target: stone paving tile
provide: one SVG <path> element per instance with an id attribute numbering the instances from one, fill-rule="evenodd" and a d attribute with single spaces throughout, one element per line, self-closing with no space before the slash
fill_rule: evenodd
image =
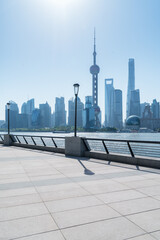
<path id="1" fill-rule="evenodd" d="M 139 237 L 135 237 L 128 239 L 127 237 L 127 240 L 154 240 L 156 239 L 149 234 L 144 234 L 146 235 L 137 236 Z"/>
<path id="2" fill-rule="evenodd" d="M 122 201 L 134 199 L 146 197 L 147 196 L 143 194 L 138 192 L 139 191 L 133 190 L 126 190 L 124 191 L 120 191 L 107 193 L 101 194 L 96 195 L 96 197 L 103 201 L 104 202 L 108 204 L 109 203 L 120 202 Z"/>
<path id="3" fill-rule="evenodd" d="M 115 182 L 109 179 L 110 180 L 106 179 L 108 180 L 101 180 L 89 182 L 83 182 L 78 184 L 80 185 L 89 192 L 93 194 L 105 193 L 110 192 L 124 190 L 129 189 L 129 187 L 128 187 L 123 184 Z"/>
<path id="4" fill-rule="evenodd" d="M 44 204 L 45 203 L 35 203 L 33 204 L 23 205 L 11 207 L 4 208 L 0 208 L 0 221 L 4 221 L 16 219 L 21 218 L 33 216 L 36 216 L 46 214 L 48 213 L 48 211 Z"/>
<path id="5" fill-rule="evenodd" d="M 41 186 L 35 187 L 38 193 L 53 192 L 64 190 L 64 191 L 68 189 L 68 190 L 77 188 L 77 184 L 73 182 L 74 183 L 70 182 L 67 182 L 69 183 L 60 184 L 56 185 L 55 183 L 55 185 L 45 186 Z"/>
<path id="6" fill-rule="evenodd" d="M 145 233 L 145 232 L 134 224 L 127 220 L 127 219 L 121 217 L 119 218 L 118 218 L 102 221 L 97 222 L 83 225 L 75 227 L 64 229 L 63 228 L 62 232 L 67 240 L 84 240 L 82 239 L 91 240 L 122 240 L 136 236 L 140 235 Z"/>
<path id="7" fill-rule="evenodd" d="M 68 188 L 55 191 L 51 192 L 48 192 L 40 193 L 40 195 L 44 202 L 45 201 L 49 201 L 62 199 L 69 198 L 84 196 L 86 196 L 90 194 L 82 188 L 78 186 L 73 188 Z"/>
<path id="8" fill-rule="evenodd" d="M 28 194 L 32 194 L 37 193 L 34 187 L 29 187 L 27 188 L 12 189 L 6 190 L 1 190 L 0 193 L 0 198 L 3 197 L 7 197 L 18 196 Z"/>
<path id="9" fill-rule="evenodd" d="M 119 202 L 117 203 L 112 203 L 108 205 L 110 206 L 117 211 L 123 215 L 127 215 L 136 213 L 141 212 L 147 211 L 160 208 L 160 201 L 154 199 L 149 197 L 145 197 L 147 198 L 134 199 L 126 201 Z"/>
<path id="10" fill-rule="evenodd" d="M 0 234 L 1 238 L 6 240 L 20 237 L 25 237 L 25 236 L 34 234 L 43 233 L 47 231 L 52 231 L 58 229 L 58 228 L 53 219 L 50 215 L 44 215 L 40 216 L 37 216 L 26 218 L 15 220 L 4 222 L 0 222 Z"/>
<path id="11" fill-rule="evenodd" d="M 113 218 L 120 216 L 118 213 L 111 208 L 106 205 L 102 205 L 98 206 L 94 206 L 92 207 L 83 208 L 72 210 L 56 213 L 52 214 L 53 217 L 60 229 L 61 228 L 71 227 L 73 226 L 101 220 Z"/>
<path id="12" fill-rule="evenodd" d="M 155 231 L 157 232 L 152 232 L 151 234 L 155 239 L 160 240 L 160 231 Z"/>
<path id="13" fill-rule="evenodd" d="M 101 205 L 102 203 L 101 201 L 97 199 L 93 196 L 82 196 L 84 197 L 79 197 L 66 199 L 58 200 L 54 201 L 46 202 L 45 203 L 47 207 L 51 213 L 64 211 L 74 209 L 86 207 L 98 205 Z"/>
<path id="14" fill-rule="evenodd" d="M 140 192 L 145 194 L 149 196 L 153 196 L 160 195 L 160 184 L 157 186 L 147 187 L 138 189 Z"/>
<path id="15" fill-rule="evenodd" d="M 18 196 L 8 197 L 0 198 L 0 208 L 15 206 L 26 204 L 28 204 L 42 202 L 42 201 L 39 195 L 35 193 L 35 194 L 22 195 Z"/>
<path id="16" fill-rule="evenodd" d="M 65 240 L 63 236 L 60 231 L 56 231 L 58 230 L 46 233 L 38 234 L 27 237 L 22 238 L 18 238 L 18 240 Z"/>
<path id="17" fill-rule="evenodd" d="M 127 216 L 127 218 L 137 225 L 139 226 L 146 231 L 150 233 L 151 232 L 155 231 L 159 231 L 160 229 L 160 209 L 156 210 L 155 210 L 141 213 L 132 215 L 131 216 Z"/>
<path id="18" fill-rule="evenodd" d="M 152 186 L 156 186 L 157 184 L 158 183 L 154 180 L 147 179 L 143 180 L 129 182 L 125 182 L 126 185 L 132 188 L 142 188 L 148 186 L 146 187 Z"/>

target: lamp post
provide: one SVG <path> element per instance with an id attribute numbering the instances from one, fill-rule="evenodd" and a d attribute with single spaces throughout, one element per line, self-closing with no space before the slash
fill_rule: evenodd
<path id="1" fill-rule="evenodd" d="M 10 133 L 10 103 L 8 101 L 7 105 L 8 115 L 8 136 Z"/>
<path id="2" fill-rule="evenodd" d="M 74 87 L 75 101 L 75 122 L 74 135 L 76 138 L 77 128 L 77 98 L 79 90 L 79 86 L 81 86 L 77 83 L 73 85 Z"/>

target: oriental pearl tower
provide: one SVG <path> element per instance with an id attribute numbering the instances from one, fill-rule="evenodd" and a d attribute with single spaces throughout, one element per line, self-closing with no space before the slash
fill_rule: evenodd
<path id="1" fill-rule="evenodd" d="M 90 68 L 90 72 L 92 75 L 92 90 L 93 106 L 95 114 L 95 124 L 94 124 L 96 128 L 99 128 L 101 124 L 100 123 L 100 109 L 98 105 L 98 75 L 100 71 L 100 67 L 96 64 L 96 54 L 97 56 L 96 49 L 96 42 L 95 29 L 94 32 L 94 45 L 93 60 L 93 64 Z"/>

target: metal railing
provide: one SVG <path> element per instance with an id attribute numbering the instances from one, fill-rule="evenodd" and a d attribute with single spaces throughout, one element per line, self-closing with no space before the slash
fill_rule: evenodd
<path id="1" fill-rule="evenodd" d="M 64 137 L 60 137 L 44 136 L 26 135 L 18 135 L 12 134 L 14 135 L 10 135 L 12 142 L 18 144 L 29 145 L 45 147 L 60 148 L 64 149 L 65 147 L 65 139 Z"/>
<path id="2" fill-rule="evenodd" d="M 89 138 L 82 138 L 83 141 L 88 151 L 100 152 L 104 152 L 107 154 L 114 154 L 125 155 L 133 157 L 141 156 L 144 157 L 160 158 L 160 142 L 158 141 L 145 141 L 127 140 L 109 139 Z"/>

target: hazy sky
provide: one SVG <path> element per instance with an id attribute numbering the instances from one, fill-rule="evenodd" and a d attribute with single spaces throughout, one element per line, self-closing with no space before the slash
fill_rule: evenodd
<path id="1" fill-rule="evenodd" d="M 4 119 L 4 106 L 10 100 L 15 101 L 21 109 L 21 104 L 31 98 L 35 98 L 36 106 L 47 101 L 54 111 L 55 97 L 65 96 L 66 110 L 68 110 L 68 100 L 74 96 L 73 84 L 77 82 L 80 84 L 80 89 L 79 96 L 83 102 L 86 95 L 91 95 L 92 91 L 92 78 L 88 68 L 92 65 L 93 51 L 93 35 L 94 27 L 96 27 L 97 43 L 97 63 L 100 67 L 99 82 L 99 104 L 102 110 L 102 118 L 104 121 L 104 78 L 114 78 L 114 87 L 123 90 L 123 110 L 125 119 L 126 100 L 128 73 L 128 58 L 135 58 L 135 72 L 136 88 L 140 88 L 140 94 L 141 102 L 151 102 L 155 98 L 160 101 L 160 0 L 0 0 L 0 106 L 0 119 Z"/>

